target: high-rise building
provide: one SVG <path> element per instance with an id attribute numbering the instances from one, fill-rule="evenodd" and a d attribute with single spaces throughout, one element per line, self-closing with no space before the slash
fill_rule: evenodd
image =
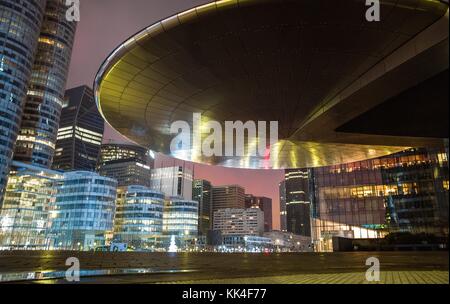
<path id="1" fill-rule="evenodd" d="M 220 209 L 214 212 L 213 230 L 220 231 L 222 235 L 255 235 L 262 236 L 264 229 L 264 213 L 258 208 L 241 209 L 233 208 L 227 208 L 225 209 Z"/>
<path id="2" fill-rule="evenodd" d="M 279 197 L 280 203 L 280 230 L 283 232 L 287 232 L 287 221 L 286 214 L 287 216 L 286 207 L 286 188 L 285 181 L 281 181 L 279 185 L 279 193 L 280 199 Z"/>
<path id="3" fill-rule="evenodd" d="M 220 209 L 232 208 L 239 209 L 245 209 L 245 189 L 238 185 L 226 185 L 224 186 L 214 186 L 212 190 L 213 194 L 213 198 L 212 213 Z"/>
<path id="4" fill-rule="evenodd" d="M 356 238 L 381 238 L 392 232 L 427 233 L 439 236 L 448 236 L 448 193 L 449 189 L 448 164 L 448 155 L 442 150 L 413 149 L 380 158 L 340 165 L 312 169 L 309 182 L 313 189 L 312 212 L 312 237 L 316 251 L 333 251 L 332 237 Z"/>
<path id="5" fill-rule="evenodd" d="M 245 197 L 245 208 L 259 208 L 264 214 L 264 232 L 268 232 L 272 230 L 272 199 L 270 198 L 265 197 L 255 196 L 251 194 L 246 194 Z"/>
<path id="6" fill-rule="evenodd" d="M 49 221 L 49 227 L 50 249 L 79 250 L 89 250 L 93 249 L 97 246 L 105 245 L 107 240 L 112 237 L 117 184 L 116 180 L 98 175 L 97 173 L 85 171 L 75 171 L 64 173 L 64 178 L 56 182 L 56 199 L 50 204 Z"/>
<path id="7" fill-rule="evenodd" d="M 309 177 L 309 173 L 307 169 L 289 169 L 285 171 L 286 211 L 286 230 L 295 234 L 306 236 L 311 236 L 310 213 L 310 204 Z"/>
<path id="8" fill-rule="evenodd" d="M 5 249 L 15 249 L 44 250 L 48 249 L 49 241 L 48 235 L 49 209 L 51 204 L 55 199 L 56 193 L 55 182 L 63 178 L 62 173 L 33 165 L 13 161 L 12 163 L 4 198 L 3 206 L 0 211 L 0 248 Z"/>
<path id="9" fill-rule="evenodd" d="M 23 162 L 30 163 L 47 168 L 51 166 L 54 155 L 61 111 L 64 101 L 64 94 L 77 23 L 66 19 L 67 7 L 64 0 L 47 0 L 36 53 L 33 64 L 32 73 L 23 110 L 22 119 L 14 153 L 14 159 Z"/>
<path id="10" fill-rule="evenodd" d="M 102 145 L 98 165 L 98 171 L 101 175 L 115 178 L 118 182 L 119 187 L 134 185 L 139 185 L 147 187 L 151 187 L 151 166 L 153 166 L 153 159 L 149 150 L 137 145 L 111 143 Z"/>
<path id="11" fill-rule="evenodd" d="M 173 235 L 178 237 L 185 238 L 192 238 L 198 236 L 198 202 L 191 200 L 187 200 L 181 197 L 171 197 L 166 200 L 164 208 L 163 219 L 163 230 L 164 234 L 171 236 Z"/>
<path id="12" fill-rule="evenodd" d="M 15 0 L 5 0 L 0 2 L 0 208 L 6 185 L 7 178 L 16 140 L 19 132 L 20 124 L 32 70 L 44 13 L 46 1 L 42 0 L 19 1 Z"/>
<path id="13" fill-rule="evenodd" d="M 114 224 L 114 242 L 120 242 L 127 243 L 127 247 L 137 250 L 148 250 L 158 245 L 163 231 L 163 218 L 164 194 L 149 189 L 143 186 L 118 187 L 117 193 L 116 210 Z"/>
<path id="14" fill-rule="evenodd" d="M 66 91 L 65 96 L 65 102 L 62 109 L 57 137 L 55 154 L 52 167 L 56 169 L 68 171 L 73 170 L 81 170 L 94 171 L 98 160 L 104 129 L 104 121 L 97 109 L 94 98 L 92 89 L 86 86 L 81 86 Z"/>
<path id="15" fill-rule="evenodd" d="M 197 179 L 193 181 L 192 199 L 199 203 L 199 221 L 198 223 L 199 235 L 207 235 L 207 231 L 211 228 L 211 219 L 212 197 L 212 186 L 210 182 L 206 180 L 201 179 Z"/>
<path id="16" fill-rule="evenodd" d="M 192 188 L 193 176 L 192 171 L 188 168 L 180 166 L 174 167 L 169 167 L 153 169 L 151 175 L 151 188 L 154 190 L 159 191 L 163 193 L 168 197 L 172 197 L 176 196 L 181 197 L 188 200 L 192 200 Z"/>

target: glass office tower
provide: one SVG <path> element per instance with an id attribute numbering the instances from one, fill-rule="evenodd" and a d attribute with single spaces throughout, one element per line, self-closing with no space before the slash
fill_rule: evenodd
<path id="1" fill-rule="evenodd" d="M 198 179 L 193 181 L 192 199 L 199 203 L 199 212 L 198 216 L 199 218 L 198 225 L 199 235 L 207 235 L 208 230 L 211 229 L 212 217 L 211 211 L 212 205 L 212 186 L 210 182 L 202 179 Z"/>
<path id="2" fill-rule="evenodd" d="M 131 186 L 118 188 L 117 195 L 115 220 L 114 223 L 114 242 L 128 243 L 128 247 L 137 250 L 150 250 L 159 246 L 163 228 L 163 218 L 164 196 L 162 193 L 151 190 L 143 186 L 135 185 Z"/>
<path id="3" fill-rule="evenodd" d="M 4 0 L 0 2 L 0 207 L 2 202 L 13 151 L 19 130 L 22 114 L 29 83 L 43 18 L 46 1 L 42 0 L 19 1 L 15 0 Z"/>
<path id="4" fill-rule="evenodd" d="M 50 245 L 50 249 L 78 250 L 89 250 L 106 244 L 108 236 L 112 235 L 115 206 L 117 182 L 113 179 L 101 176 L 96 173 L 84 171 L 65 172 L 63 179 L 56 182 L 56 199 L 50 206 L 49 219 L 50 223 L 49 236 L 51 240 Z"/>
<path id="5" fill-rule="evenodd" d="M 0 212 L 0 248 L 5 249 L 11 249 L 44 250 L 48 249 L 48 218 L 49 206 L 54 202 L 56 193 L 55 182 L 62 178 L 63 174 L 59 172 L 46 169 L 32 165 L 13 161 L 12 163 L 9 177 L 4 198 L 4 202 Z"/>
<path id="6" fill-rule="evenodd" d="M 65 96 L 65 103 L 62 110 L 56 144 L 56 150 L 52 167 L 56 169 L 68 171 L 71 170 L 83 170 L 94 171 L 96 167 L 101 147 L 104 129 L 104 121 L 99 112 L 96 106 L 92 89 L 86 86 L 80 86 L 66 91 Z"/>
<path id="7" fill-rule="evenodd" d="M 287 230 L 287 221 L 286 214 L 287 216 L 286 207 L 286 188 L 285 181 L 283 181 L 279 183 L 280 209 L 280 230 L 284 232 L 288 231 Z"/>
<path id="8" fill-rule="evenodd" d="M 53 158 L 60 116 L 64 98 L 64 93 L 76 27 L 76 22 L 71 22 L 66 20 L 67 7 L 64 0 L 47 0 L 45 12 L 38 41 L 38 46 L 33 65 L 31 77 L 24 106 L 21 125 L 15 148 L 14 155 L 15 160 L 49 168 Z"/>
<path id="9" fill-rule="evenodd" d="M 311 236 L 311 231 L 310 214 L 311 210 L 310 185 L 310 170 L 306 169 L 289 169 L 285 171 L 285 178 L 286 224 L 286 230 L 295 234 L 306 236 Z"/>

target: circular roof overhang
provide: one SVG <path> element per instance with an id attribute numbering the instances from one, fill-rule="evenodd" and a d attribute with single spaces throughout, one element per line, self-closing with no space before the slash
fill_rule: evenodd
<path id="1" fill-rule="evenodd" d="M 200 6 L 178 14 L 156 23 L 136 34 L 121 45 L 108 57 L 97 74 L 95 85 L 96 100 L 100 111 L 107 122 L 120 133 L 135 142 L 152 150 L 193 162 L 243 168 L 284 168 L 325 166 L 377 157 L 404 150 L 407 146 L 357 144 L 338 142 L 310 134 L 299 136 L 300 126 L 310 119 L 328 101 L 350 86 L 368 70 L 445 14 L 447 6 L 437 1 L 381 1 L 382 22 L 367 22 L 365 18 L 367 7 L 364 0 L 331 1 L 319 0 L 284 1 L 268 0 L 223 0 Z M 219 121 L 225 133 L 224 121 L 278 121 L 279 141 L 268 148 L 270 152 L 262 156 L 203 156 L 198 149 L 171 151 L 170 144 L 175 135 L 170 133 L 171 123 L 181 120 L 193 125 L 193 113 L 201 113 L 203 123 L 210 120 Z M 209 135 L 202 132 L 202 139 Z M 320 129 L 328 128 L 326 123 Z"/>

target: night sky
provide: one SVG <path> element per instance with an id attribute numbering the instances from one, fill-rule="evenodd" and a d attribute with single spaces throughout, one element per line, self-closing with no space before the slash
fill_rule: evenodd
<path id="1" fill-rule="evenodd" d="M 209 2 L 210 1 L 188 0 L 81 0 L 81 20 L 78 25 L 67 86 L 69 88 L 85 84 L 91 87 L 99 67 L 106 58 L 117 46 L 128 38 L 142 29 L 158 21 L 181 11 Z M 233 169 L 187 163 L 185 165 L 193 169 L 196 178 L 203 178 L 211 181 L 214 185 L 239 184 L 246 188 L 246 193 L 273 198 L 273 229 L 279 229 L 279 207 L 278 184 L 283 178 L 283 170 L 253 170 Z M 105 130 L 104 143 L 112 140 L 116 142 L 123 142 L 127 140 L 122 137 L 108 125 Z M 178 164 L 183 164 L 183 162 L 161 156 L 157 161 L 157 166 L 166 166 Z"/>

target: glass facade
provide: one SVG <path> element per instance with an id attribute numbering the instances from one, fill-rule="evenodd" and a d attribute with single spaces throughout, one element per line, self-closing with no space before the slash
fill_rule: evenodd
<path id="1" fill-rule="evenodd" d="M 198 233 L 198 207 L 199 205 L 197 201 L 189 200 L 184 199 L 180 197 L 172 197 L 165 201 L 163 220 L 163 230 L 164 234 L 169 235 L 173 235 L 188 238 L 192 237 L 196 237 Z"/>
<path id="2" fill-rule="evenodd" d="M 317 168 L 310 170 L 310 184 L 314 190 L 312 197 L 312 235 L 316 251 L 332 251 L 332 237 L 337 236 L 351 238 L 379 238 L 393 232 L 428 233 L 440 236 L 448 236 L 448 154 L 443 150 L 421 149 L 413 149 L 381 158 L 327 167 Z"/>
<path id="3" fill-rule="evenodd" d="M 163 218 L 164 196 L 162 193 L 151 190 L 143 186 L 131 186 L 118 188 L 117 195 L 115 220 L 114 223 L 114 242 L 127 243 L 129 248 L 136 250 L 148 250 L 158 246 L 160 242 L 160 237 L 163 231 Z"/>
<path id="4" fill-rule="evenodd" d="M 16 1 L 18 0 L 4 0 L 0 2 L 0 207 L 5 189 L 6 183 L 15 143 L 19 132 L 19 128 L 34 60 L 34 56 L 36 51 L 43 18 L 46 1 L 42 0 Z"/>
<path id="5" fill-rule="evenodd" d="M 286 232 L 287 230 L 287 221 L 286 214 L 287 216 L 286 205 L 286 188 L 285 181 L 281 181 L 279 185 L 280 205 L 280 227 L 281 231 Z"/>
<path id="6" fill-rule="evenodd" d="M 212 186 L 209 181 L 205 180 L 198 179 L 193 181 L 192 199 L 199 203 L 199 213 L 198 215 L 199 219 L 198 223 L 199 235 L 206 235 L 208 230 L 211 229 L 211 222 L 212 222 L 211 218 L 212 198 Z"/>
<path id="7" fill-rule="evenodd" d="M 140 146 L 124 144 L 102 144 L 98 165 L 98 171 L 101 175 L 115 178 L 118 182 L 118 186 L 121 187 L 133 185 L 139 185 L 149 187 L 151 186 L 151 167 L 154 161 L 150 155 L 150 151 Z"/>
<path id="8" fill-rule="evenodd" d="M 285 184 L 286 218 L 286 230 L 295 234 L 306 236 L 311 236 L 310 209 L 311 205 L 310 194 L 310 180 L 309 178 L 311 170 L 305 169 L 290 169 L 285 171 Z"/>
<path id="9" fill-rule="evenodd" d="M 94 98 L 92 89 L 86 86 L 82 86 L 65 91 L 65 103 L 62 109 L 57 137 L 55 154 L 52 167 L 56 169 L 68 171 L 73 170 L 85 170 L 94 171 L 96 167 L 101 147 L 104 129 L 104 121 L 97 109 Z"/>
<path id="10" fill-rule="evenodd" d="M 151 173 L 151 189 L 162 192 L 168 197 L 176 196 L 184 198 L 188 200 L 192 199 L 192 191 L 193 175 L 192 171 L 188 168 L 180 166 L 174 167 L 168 167 L 153 169 Z"/>
<path id="11" fill-rule="evenodd" d="M 47 0 L 46 7 L 39 38 L 37 50 L 32 70 L 31 78 L 24 107 L 21 125 L 14 152 L 14 159 L 23 162 L 30 163 L 47 168 L 51 166 L 55 148 L 61 111 L 64 100 L 64 93 L 76 27 L 76 22 L 66 21 L 66 13 L 67 7 L 64 0 Z"/>
<path id="12" fill-rule="evenodd" d="M 54 203 L 56 193 L 55 182 L 62 178 L 62 173 L 45 169 L 31 165 L 17 162 L 13 162 L 11 168 L 4 199 L 4 203 L 0 213 L 0 248 L 5 249 L 22 249 L 33 250 L 37 249 L 42 250 L 48 249 L 48 214 L 50 205 Z"/>
<path id="13" fill-rule="evenodd" d="M 50 226 L 49 235 L 51 239 L 50 249 L 78 250 L 89 250 L 101 245 L 105 245 L 107 241 L 107 236 L 112 233 L 115 208 L 117 182 L 113 179 L 100 176 L 96 173 L 84 171 L 66 172 L 63 178 L 56 183 L 56 198 L 50 207 L 50 217 L 49 215 Z"/>

